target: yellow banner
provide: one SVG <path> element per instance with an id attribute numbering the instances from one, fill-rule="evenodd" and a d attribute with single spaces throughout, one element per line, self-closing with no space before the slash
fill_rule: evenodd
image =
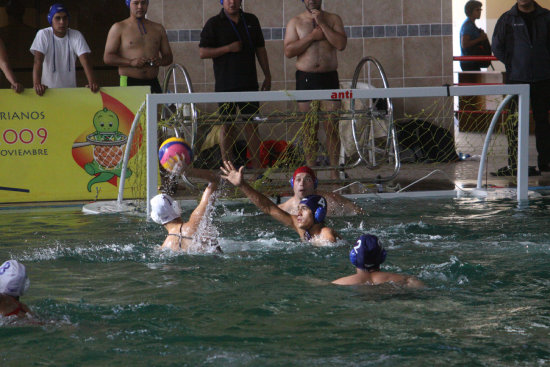
<path id="1" fill-rule="evenodd" d="M 117 197 L 123 156 L 132 122 L 136 113 L 150 91 L 150 87 L 105 87 L 95 94 L 85 88 L 48 89 L 42 97 L 36 95 L 33 89 L 26 89 L 24 93 L 18 95 L 11 90 L 0 90 L 0 203 L 112 199 Z M 132 183 L 136 181 L 136 171 L 145 169 L 136 165 L 138 159 L 130 159 L 126 175 L 125 198 L 131 197 Z M 143 132 L 139 129 L 132 145 L 132 158 L 141 149 L 145 149 Z"/>

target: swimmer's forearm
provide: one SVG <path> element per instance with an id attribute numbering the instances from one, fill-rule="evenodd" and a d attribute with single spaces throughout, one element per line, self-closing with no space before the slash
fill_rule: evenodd
<path id="1" fill-rule="evenodd" d="M 326 39 L 331 45 L 339 51 L 343 51 L 347 45 L 347 37 L 344 32 L 343 34 L 335 30 L 327 25 L 322 25 L 321 28 L 322 29 Z"/>
<path id="2" fill-rule="evenodd" d="M 304 53 L 314 41 L 310 34 L 303 38 L 289 43 L 284 47 L 284 53 L 287 58 L 292 58 L 300 55 Z"/>
<path id="3" fill-rule="evenodd" d="M 122 57 L 117 54 L 109 53 L 105 53 L 104 56 L 104 63 L 111 66 L 117 66 L 130 67 L 131 65 L 131 59 L 129 59 Z"/>

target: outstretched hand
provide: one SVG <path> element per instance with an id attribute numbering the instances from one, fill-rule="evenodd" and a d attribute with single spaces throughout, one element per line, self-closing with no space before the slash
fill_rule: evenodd
<path id="1" fill-rule="evenodd" d="M 243 179 L 243 172 L 244 166 L 241 166 L 238 171 L 230 161 L 224 161 L 224 166 L 219 168 L 223 174 L 220 176 L 224 179 L 228 181 L 235 186 L 241 186 Z"/>

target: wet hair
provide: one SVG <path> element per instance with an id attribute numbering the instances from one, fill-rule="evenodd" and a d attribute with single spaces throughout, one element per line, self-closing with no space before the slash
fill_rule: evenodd
<path id="1" fill-rule="evenodd" d="M 464 10 L 467 17 L 471 16 L 474 10 L 482 7 L 482 3 L 480 1 L 474 0 L 469 0 L 465 5 L 465 6 Z"/>

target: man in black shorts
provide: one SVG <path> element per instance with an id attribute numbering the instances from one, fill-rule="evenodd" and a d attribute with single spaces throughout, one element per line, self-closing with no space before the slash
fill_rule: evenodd
<path id="1" fill-rule="evenodd" d="M 199 50 L 201 59 L 213 59 L 213 64 L 215 79 L 215 92 L 222 92 L 258 91 L 258 85 L 255 60 L 257 58 L 265 77 L 261 90 L 265 91 L 271 89 L 271 76 L 264 38 L 259 21 L 256 16 L 250 13 L 246 13 L 241 10 L 241 0 L 220 0 L 223 7 L 219 14 L 209 19 L 202 30 Z M 252 168 L 261 168 L 259 157 L 260 138 L 257 129 L 257 125 L 253 123 L 246 123 L 244 129 L 252 159 Z M 220 147 L 223 160 L 233 160 L 231 146 L 235 141 L 233 125 L 224 125 L 220 128 Z M 258 102 L 223 104 L 221 112 L 225 115 L 235 115 L 238 109 L 241 114 L 248 115 L 253 115 L 257 113 L 259 106 Z"/>
<path id="2" fill-rule="evenodd" d="M 340 88 L 337 69 L 338 65 L 337 51 L 343 51 L 348 43 L 342 20 L 338 15 L 321 10 L 322 0 L 303 0 L 306 10 L 293 18 L 287 23 L 284 45 L 286 57 L 290 58 L 297 57 L 296 64 L 296 90 L 336 89 Z M 327 137 L 326 144 L 331 166 L 338 166 L 338 156 L 340 144 L 337 120 L 330 117 L 325 123 L 325 129 Z M 306 161 L 309 166 L 314 166 L 317 150 L 317 131 L 319 127 L 315 126 L 314 130 L 306 143 Z M 340 106 L 340 101 L 321 101 L 321 109 L 328 111 L 336 111 Z M 310 102 L 299 102 L 298 107 L 302 113 L 310 110 Z M 330 176 L 334 179 L 338 179 L 338 170 L 332 170 Z"/>
<path id="3" fill-rule="evenodd" d="M 303 0 L 306 10 L 290 20 L 287 25 L 284 43 L 285 56 L 289 58 L 297 57 L 296 66 L 296 90 L 339 89 L 337 51 L 343 51 L 348 43 L 341 18 L 337 15 L 322 10 L 322 0 Z M 331 166 L 338 166 L 339 150 L 340 142 L 338 132 L 337 120 L 333 117 L 324 123 L 327 137 L 326 144 Z M 306 161 L 309 166 L 315 165 L 318 126 L 315 126 L 313 131 L 307 133 L 313 134 L 305 141 Z M 336 111 L 341 104 L 337 101 L 321 101 L 321 109 L 327 111 Z M 299 102 L 299 108 L 302 113 L 310 110 L 310 102 Z M 333 179 L 338 179 L 338 172 L 336 169 L 330 172 Z"/>

